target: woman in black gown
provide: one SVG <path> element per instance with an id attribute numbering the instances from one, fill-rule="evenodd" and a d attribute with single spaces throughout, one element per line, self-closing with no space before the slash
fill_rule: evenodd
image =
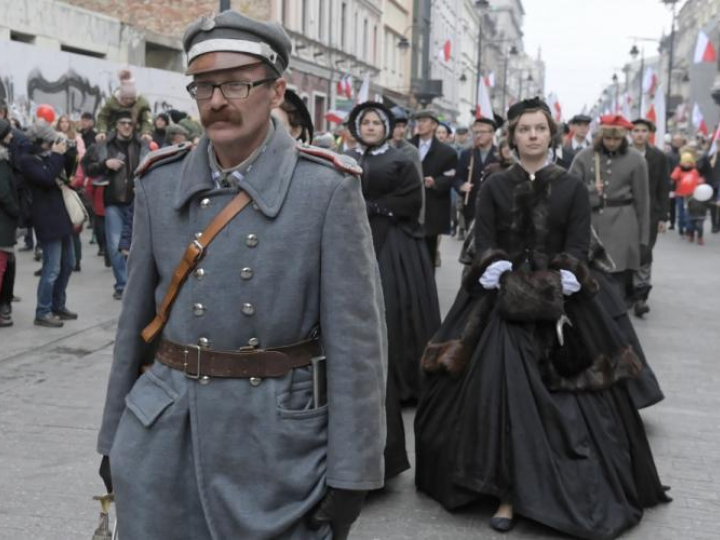
<path id="1" fill-rule="evenodd" d="M 389 110 L 379 103 L 367 102 L 355 107 L 348 118 L 349 129 L 360 145 L 348 153 L 358 160 L 363 169 L 362 183 L 384 295 L 388 336 L 388 375 L 386 405 L 387 415 L 387 444 L 385 452 L 386 479 L 409 469 L 400 403 L 417 395 L 420 371 L 420 359 L 427 343 L 440 325 L 439 305 L 433 271 L 424 242 L 421 227 L 418 221 L 422 203 L 422 184 L 414 164 L 404 154 L 386 143 L 393 131 L 393 117 Z"/>
<path id="2" fill-rule="evenodd" d="M 638 376 L 643 366 L 616 322 L 597 299 L 599 285 L 585 264 L 589 250 L 591 212 L 587 190 L 580 180 L 548 161 L 548 146 L 556 128 L 546 104 L 538 98 L 517 103 L 508 112 L 510 140 L 519 157 L 519 163 L 488 178 L 481 188 L 476 209 L 476 258 L 449 314 L 422 358 L 428 384 L 420 401 L 415 423 L 417 460 L 416 485 L 450 510 L 489 494 L 501 502 L 490 526 L 503 532 L 511 529 L 515 513 L 577 537 L 592 540 L 611 540 L 640 521 L 644 508 L 669 500 L 661 486 L 641 420 L 624 382 Z"/>

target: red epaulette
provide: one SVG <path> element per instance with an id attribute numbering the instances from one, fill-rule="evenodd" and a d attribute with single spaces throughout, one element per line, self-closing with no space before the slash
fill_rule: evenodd
<path id="1" fill-rule="evenodd" d="M 341 172 L 358 176 L 362 175 L 363 170 L 352 157 L 334 152 L 330 150 L 314 146 L 304 144 L 297 146 L 297 150 L 302 154 L 314 157 L 329 163 L 336 169 Z"/>
<path id="2" fill-rule="evenodd" d="M 185 142 L 178 145 L 174 145 L 159 149 L 149 153 L 140 164 L 135 171 L 136 176 L 141 177 L 153 167 L 161 162 L 171 162 L 183 157 L 193 148 L 193 144 L 190 142 Z"/>

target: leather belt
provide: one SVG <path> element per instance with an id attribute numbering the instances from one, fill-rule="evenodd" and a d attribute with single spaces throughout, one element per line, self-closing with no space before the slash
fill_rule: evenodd
<path id="1" fill-rule="evenodd" d="M 309 340 L 286 346 L 268 349 L 253 349 L 233 351 L 227 351 L 202 348 L 195 345 L 182 345 L 166 339 L 161 339 L 155 358 L 164 365 L 181 371 L 189 378 L 198 379 L 202 377 L 231 378 L 270 378 L 283 376 L 293 369 L 311 365 L 313 359 L 324 356 L 318 339 Z"/>
<path id="2" fill-rule="evenodd" d="M 600 204 L 592 208 L 593 211 L 601 211 L 605 208 L 620 207 L 633 205 L 634 203 L 633 199 L 627 200 L 609 200 L 601 199 Z"/>

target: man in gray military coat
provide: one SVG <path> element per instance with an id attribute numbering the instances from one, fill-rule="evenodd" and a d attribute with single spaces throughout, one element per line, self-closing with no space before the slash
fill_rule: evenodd
<path id="1" fill-rule="evenodd" d="M 629 147 L 627 136 L 633 125 L 621 115 L 605 115 L 600 118 L 600 131 L 593 146 L 580 151 L 574 159 L 569 171 L 584 180 L 590 193 L 593 212 L 592 224 L 605 248 L 615 264 L 614 275 L 627 302 L 631 303 L 634 293 L 632 277 L 645 261 L 649 253 L 650 210 L 647 166 L 644 158 L 636 149 Z"/>
<path id="2" fill-rule="evenodd" d="M 366 491 L 382 487 L 384 477 L 386 345 L 382 295 L 360 181 L 348 172 L 353 166 L 305 153 L 269 113 L 282 102 L 291 44 L 283 29 L 230 11 L 192 23 L 183 38 L 192 82 L 187 89 L 196 100 L 206 133 L 195 149 L 183 146 L 147 158 L 136 184 L 134 230 L 128 264 L 129 278 L 123 301 L 98 448 L 103 457 L 101 476 L 115 490 L 120 536 L 128 540 L 324 539 L 345 537 L 358 514 Z M 213 240 L 177 295 L 162 333 L 148 344 L 141 337 L 142 330 L 154 318 L 185 250 L 241 190 L 253 199 Z M 321 344 L 323 353 L 308 355 Z"/>

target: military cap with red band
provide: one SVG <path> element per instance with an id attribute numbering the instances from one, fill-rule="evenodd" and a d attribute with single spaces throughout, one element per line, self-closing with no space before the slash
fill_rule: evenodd
<path id="1" fill-rule="evenodd" d="M 622 115 L 601 115 L 600 118 L 600 126 L 602 127 L 621 128 L 629 130 L 633 129 L 633 124 L 629 121 Z"/>

